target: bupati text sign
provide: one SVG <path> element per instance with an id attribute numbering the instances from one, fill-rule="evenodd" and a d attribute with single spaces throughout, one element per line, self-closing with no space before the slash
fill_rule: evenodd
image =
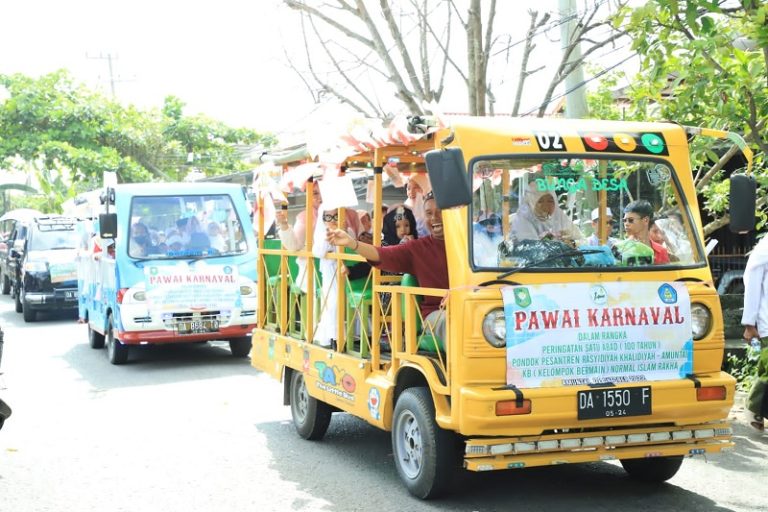
<path id="1" fill-rule="evenodd" d="M 691 373 L 693 350 L 690 317 L 690 302 L 687 289 L 682 283 L 649 282 L 617 283 L 582 283 L 509 286 L 502 289 L 506 321 L 507 365 L 507 383 L 520 387 L 535 387 L 662 380 L 682 378 Z"/>

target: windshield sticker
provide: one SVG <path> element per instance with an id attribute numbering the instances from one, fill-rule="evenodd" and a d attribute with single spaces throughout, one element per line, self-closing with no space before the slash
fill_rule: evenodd
<path id="1" fill-rule="evenodd" d="M 623 133 L 601 132 L 583 132 L 579 134 L 582 139 L 586 151 L 591 152 L 603 152 L 626 153 L 654 155 L 668 155 L 668 148 L 662 133 Z"/>
<path id="2" fill-rule="evenodd" d="M 690 303 L 687 288 L 681 283 L 646 282 L 642 283 L 582 283 L 509 286 L 502 289 L 506 321 L 507 365 L 507 383 L 522 388 L 681 379 L 692 372 L 693 345 L 691 332 Z"/>
<path id="3" fill-rule="evenodd" d="M 671 171 L 666 165 L 662 164 L 658 164 L 652 168 L 646 170 L 646 176 L 648 181 L 652 186 L 657 187 L 667 182 L 671 179 Z"/>
<path id="4" fill-rule="evenodd" d="M 550 178 L 548 179 L 540 178 L 535 179 L 537 190 L 540 192 L 547 191 L 572 193 L 578 191 L 592 190 L 595 191 L 605 191 L 609 192 L 622 190 L 629 192 L 627 180 L 622 178 L 582 178 L 578 179 L 568 178 Z"/>

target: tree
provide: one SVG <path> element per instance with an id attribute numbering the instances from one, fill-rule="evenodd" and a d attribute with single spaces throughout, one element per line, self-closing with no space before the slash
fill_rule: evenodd
<path id="1" fill-rule="evenodd" d="M 691 125 L 719 127 L 742 133 L 747 141 L 757 153 L 755 172 L 759 185 L 758 211 L 762 212 L 766 203 L 765 188 L 768 182 L 765 166 L 765 156 L 768 146 L 765 130 L 768 117 L 768 6 L 760 0 L 723 1 L 703 0 L 653 0 L 640 7 L 622 10 L 614 21 L 632 34 L 633 48 L 642 58 L 642 68 L 633 85 L 631 93 L 635 105 L 643 112 L 653 103 L 660 118 Z M 696 187 L 705 199 L 704 207 L 716 220 L 707 224 L 704 229 L 707 235 L 728 223 L 727 206 L 728 183 L 723 170 L 727 154 L 713 152 L 703 145 L 692 145 Z"/>
<path id="2" fill-rule="evenodd" d="M 467 99 L 467 112 L 472 115 L 494 114 L 494 104 L 505 104 L 517 115 L 527 78 L 545 68 L 539 62 L 553 60 L 548 56 L 531 59 L 538 40 L 563 21 L 559 19 L 550 22 L 551 14 L 531 10 L 531 26 L 521 40 L 518 34 L 495 35 L 498 10 L 504 8 L 506 16 L 519 5 L 505 2 L 497 7 L 497 0 L 412 0 L 400 2 L 364 0 L 284 0 L 284 4 L 300 13 L 305 65 L 288 54 L 286 59 L 304 82 L 317 103 L 331 97 L 368 117 L 388 118 L 397 106 L 378 98 L 384 88 L 391 91 L 399 106 L 414 114 L 424 114 L 449 91 L 455 95 L 463 89 Z M 623 33 L 611 27 L 604 12 L 624 6 L 627 0 L 605 0 L 597 3 L 584 0 L 578 12 L 567 15 L 578 20 L 576 33 L 568 43 L 539 104 L 537 115 L 544 115 L 556 89 L 575 68 L 599 49 L 618 41 Z M 495 62 L 501 70 L 518 55 L 511 50 L 525 42 L 515 94 L 517 99 L 496 98 L 493 85 L 510 80 L 492 69 Z M 584 45 L 581 59 L 573 58 L 575 45 Z"/>
<path id="3" fill-rule="evenodd" d="M 183 116 L 183 101 L 171 96 L 166 99 L 163 109 L 139 110 L 132 106 L 125 107 L 74 82 L 66 71 L 62 70 L 35 79 L 21 75 L 0 75 L 0 84 L 8 90 L 9 97 L 0 103 L 0 168 L 20 167 L 33 170 L 47 198 L 48 207 L 55 207 L 72 194 L 101 186 L 104 171 L 116 171 L 119 182 L 171 181 L 178 180 L 192 167 L 200 169 L 208 176 L 245 170 L 247 165 L 240 156 L 235 145 L 259 143 L 272 145 L 275 138 L 246 129 L 235 129 L 201 115 Z"/>
<path id="4" fill-rule="evenodd" d="M 33 194 L 37 193 L 37 190 L 27 185 L 23 184 L 9 183 L 4 184 L 0 184 L 0 195 L 2 198 L 2 210 L 0 213 L 4 213 L 9 211 L 9 199 L 7 193 L 11 190 L 21 191 L 28 194 Z"/>

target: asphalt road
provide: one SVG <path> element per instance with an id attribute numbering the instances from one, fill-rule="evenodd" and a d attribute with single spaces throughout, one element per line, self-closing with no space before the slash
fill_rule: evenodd
<path id="1" fill-rule="evenodd" d="M 304 442 L 294 433 L 288 408 L 281 406 L 281 385 L 252 368 L 247 361 L 232 358 L 225 343 L 145 349 L 132 354 L 128 365 L 110 366 L 103 350 L 92 350 L 86 343 L 86 328 L 65 317 L 43 316 L 35 324 L 25 324 L 6 295 L 0 298 L 0 326 L 6 331 L 0 394 L 15 410 L 0 434 L 0 512 L 106 512 L 349 511 L 591 511 L 764 511 L 768 478 L 768 436 L 751 431 L 734 408 L 735 450 L 722 455 L 687 460 L 678 474 L 666 484 L 656 486 L 630 481 L 618 464 L 601 463 L 478 474 L 463 472 L 457 476 L 453 494 L 439 501 L 423 502 L 411 498 L 400 484 L 392 462 L 389 435 L 349 416 L 336 414 L 322 442 Z"/>

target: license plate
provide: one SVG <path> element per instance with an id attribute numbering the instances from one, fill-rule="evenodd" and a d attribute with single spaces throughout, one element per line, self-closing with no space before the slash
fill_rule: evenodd
<path id="1" fill-rule="evenodd" d="M 179 334 L 195 334 L 213 332 L 217 331 L 219 328 L 219 321 L 214 319 L 210 320 L 195 320 L 176 323 L 176 332 Z"/>
<path id="2" fill-rule="evenodd" d="M 651 388 L 647 386 L 642 387 L 622 388 L 602 388 L 579 391 L 577 397 L 578 419 L 596 419 L 648 415 L 652 414 Z"/>
<path id="3" fill-rule="evenodd" d="M 67 300 L 71 300 L 76 299 L 77 293 L 76 291 L 65 291 L 64 294 L 64 298 Z"/>

